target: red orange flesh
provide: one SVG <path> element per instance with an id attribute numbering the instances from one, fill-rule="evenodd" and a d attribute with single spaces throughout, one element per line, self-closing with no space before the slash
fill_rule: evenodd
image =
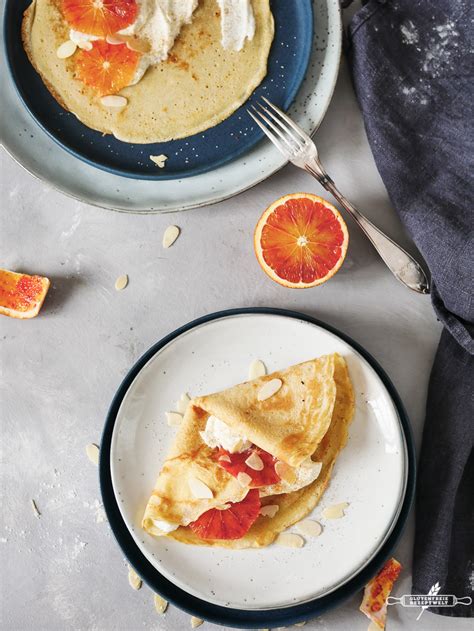
<path id="1" fill-rule="evenodd" d="M 298 193 L 283 197 L 275 202 L 264 212 L 255 229 L 254 243 L 257 259 L 263 270 L 275 281 L 287 287 L 296 288 L 312 287 L 323 283 L 334 275 L 341 266 L 346 254 L 348 243 L 348 232 L 345 223 L 337 209 L 322 198 L 310 194 Z"/>
<path id="2" fill-rule="evenodd" d="M 140 56 L 137 52 L 129 49 L 125 44 L 113 45 L 103 41 L 94 41 L 91 50 L 79 50 L 75 57 L 77 77 L 91 87 L 100 95 L 112 95 L 117 93 L 123 88 L 130 84 L 133 79 Z"/>
<path id="3" fill-rule="evenodd" d="M 134 22 L 137 16 L 138 10 L 137 4 L 135 0 L 62 0 L 62 11 L 66 20 L 73 29 L 87 34 L 101 37 L 105 37 L 125 28 Z"/>

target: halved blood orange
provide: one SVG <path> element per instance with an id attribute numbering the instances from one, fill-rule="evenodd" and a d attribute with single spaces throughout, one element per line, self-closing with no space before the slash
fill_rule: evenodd
<path id="1" fill-rule="evenodd" d="M 99 95 L 112 95 L 117 93 L 123 88 L 130 84 L 133 79 L 141 53 L 130 50 L 125 44 L 113 45 L 101 40 L 92 43 L 92 50 L 79 50 L 75 56 L 76 71 L 79 79 L 96 90 Z"/>
<path id="2" fill-rule="evenodd" d="M 216 509 L 211 509 L 202 514 L 197 520 L 188 525 L 194 533 L 202 539 L 238 539 L 244 536 L 248 531 L 252 525 L 258 518 L 261 504 L 258 490 L 254 489 L 249 491 L 247 495 L 242 501 L 235 503 L 230 503 L 230 507 L 224 510 Z"/>
<path id="3" fill-rule="evenodd" d="M 308 288 L 324 283 L 336 273 L 344 261 L 348 245 L 348 233 L 346 225 L 339 212 L 335 207 L 320 197 L 305 193 L 296 193 L 279 198 L 264 212 L 256 227 L 254 237 L 254 247 L 259 264 L 269 277 L 282 285 L 292 288 Z"/>
<path id="4" fill-rule="evenodd" d="M 134 22 L 137 16 L 138 10 L 136 0 L 62 0 L 62 11 L 65 19 L 73 29 L 87 34 L 101 37 L 105 37 L 125 28 Z"/>
<path id="5" fill-rule="evenodd" d="M 215 457 L 219 465 L 236 478 L 241 471 L 245 473 L 251 477 L 252 481 L 250 484 L 251 489 L 275 484 L 279 482 L 280 478 L 275 470 L 275 466 L 277 459 L 269 453 L 259 448 L 252 448 L 240 453 L 230 453 L 223 449 L 219 449 Z M 256 453 L 263 462 L 263 470 L 258 470 L 252 469 L 245 462 L 252 453 Z M 226 459 L 220 459 L 223 455 Z"/>
<path id="6" fill-rule="evenodd" d="M 20 274 L 3 269 L 0 269 L 0 314 L 6 315 L 14 318 L 25 319 L 35 317 L 39 312 L 49 288 L 50 282 L 48 278 L 35 275 Z"/>

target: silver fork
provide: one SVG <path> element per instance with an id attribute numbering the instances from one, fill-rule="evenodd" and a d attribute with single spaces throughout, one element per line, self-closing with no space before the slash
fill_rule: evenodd
<path id="1" fill-rule="evenodd" d="M 316 146 L 309 136 L 283 112 L 264 97 L 262 97 L 267 106 L 260 102 L 255 106 L 251 105 L 252 111 L 247 110 L 249 114 L 276 147 L 295 165 L 310 173 L 326 190 L 330 192 L 341 205 L 353 218 L 375 248 L 387 266 L 396 278 L 409 288 L 420 293 L 426 294 L 430 292 L 428 278 L 420 264 L 409 254 L 373 224 L 342 195 L 320 162 Z"/>

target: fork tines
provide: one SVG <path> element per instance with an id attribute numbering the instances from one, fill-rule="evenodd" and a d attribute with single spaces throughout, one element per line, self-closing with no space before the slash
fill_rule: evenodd
<path id="1" fill-rule="evenodd" d="M 264 97 L 262 97 L 262 102 L 250 106 L 253 111 L 247 110 L 249 114 L 256 123 L 281 152 L 287 155 L 291 155 L 303 149 L 306 142 L 310 140 L 309 136 L 281 110 Z"/>

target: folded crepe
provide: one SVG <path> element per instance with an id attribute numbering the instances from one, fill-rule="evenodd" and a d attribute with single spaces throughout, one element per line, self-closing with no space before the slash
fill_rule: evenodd
<path id="1" fill-rule="evenodd" d="M 233 387 L 218 393 L 193 399 L 190 403 L 167 459 L 161 470 L 145 511 L 142 526 L 150 535 L 170 537 L 183 543 L 237 548 L 260 547 L 270 544 L 278 534 L 310 513 L 318 502 L 328 483 L 337 455 L 345 444 L 354 408 L 354 395 L 345 360 L 336 354 L 315 359 Z M 281 387 L 270 397 L 262 401 L 258 398 L 264 384 L 276 380 L 281 381 Z"/>

